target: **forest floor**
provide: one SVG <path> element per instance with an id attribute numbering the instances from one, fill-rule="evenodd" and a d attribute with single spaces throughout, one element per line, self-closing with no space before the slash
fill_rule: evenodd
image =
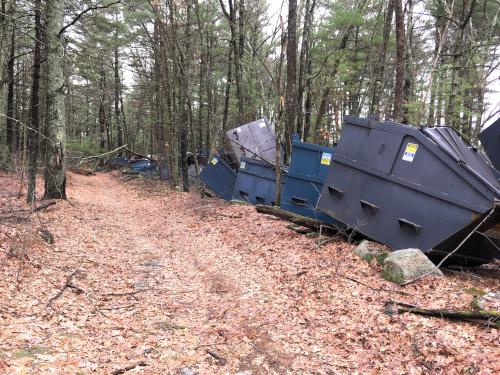
<path id="1" fill-rule="evenodd" d="M 87 176 L 68 174 L 68 199 L 31 215 L 23 197 L 18 200 L 19 182 L 13 174 L 0 172 L 0 374 L 118 374 L 189 374 L 188 368 L 195 374 L 234 374 L 238 371 L 248 374 L 416 374 L 425 373 L 468 374 L 498 374 L 500 370 L 499 330 L 482 325 L 407 314 L 390 316 L 385 313 L 385 302 L 392 300 L 416 304 L 428 308 L 469 308 L 475 291 L 500 291 L 500 273 L 497 265 L 482 267 L 471 272 L 446 272 L 446 278 L 426 278 L 403 288 L 382 280 L 377 265 L 369 265 L 353 254 L 351 243 L 334 242 L 318 247 L 315 239 L 287 229 L 288 223 L 255 212 L 255 207 L 230 204 L 214 198 L 202 198 L 199 194 L 175 192 L 156 182 L 123 181 L 117 172 Z M 54 243 L 48 245 L 36 233 L 42 223 L 54 236 Z"/>

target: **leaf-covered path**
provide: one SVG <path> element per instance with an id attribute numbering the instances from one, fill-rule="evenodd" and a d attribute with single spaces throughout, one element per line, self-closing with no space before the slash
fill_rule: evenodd
<path id="1" fill-rule="evenodd" d="M 377 266 L 364 263 L 351 253 L 352 245 L 340 242 L 318 247 L 314 239 L 290 231 L 285 223 L 255 212 L 253 207 L 228 204 L 216 199 L 201 198 L 197 194 L 177 193 L 155 183 L 125 183 L 115 174 L 100 174 L 90 177 L 69 174 L 68 201 L 58 203 L 39 215 L 56 240 L 52 246 L 29 234 L 27 227 L 36 228 L 38 219 L 32 217 L 29 223 L 5 220 L 0 223 L 0 373 L 108 374 L 132 366 L 126 373 L 173 374 L 185 367 L 198 374 L 233 374 L 239 371 L 255 374 L 448 373 L 499 373 L 498 329 L 409 315 L 389 316 L 384 313 L 384 301 L 395 300 L 436 308 L 468 308 L 473 298 L 468 287 L 486 291 L 499 289 L 498 271 L 486 268 L 473 276 L 448 274 L 446 279 L 428 279 L 402 289 L 380 279 Z M 19 204 L 15 197 L 18 189 L 12 175 L 0 174 L 0 206 Z"/>

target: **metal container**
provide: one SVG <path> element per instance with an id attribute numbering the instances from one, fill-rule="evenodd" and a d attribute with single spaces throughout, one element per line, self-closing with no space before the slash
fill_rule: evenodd
<path id="1" fill-rule="evenodd" d="M 143 170 L 148 169 L 150 168 L 152 164 L 150 160 L 148 159 L 140 159 L 139 160 L 135 160 L 133 161 L 131 160 L 129 161 L 131 169 L 136 172 L 140 172 Z"/>
<path id="2" fill-rule="evenodd" d="M 500 172 L 500 118 L 480 133 L 479 138 L 484 148 L 487 155 L 495 168 Z"/>
<path id="3" fill-rule="evenodd" d="M 270 122 L 265 118 L 261 119 L 227 131 L 225 135 L 225 148 L 234 163 L 239 166 L 242 157 L 263 160 L 275 165 L 276 159 L 276 139 L 273 127 Z"/>
<path id="4" fill-rule="evenodd" d="M 235 199 L 243 200 L 254 204 L 275 205 L 275 190 L 276 178 L 275 167 L 268 163 L 254 159 L 242 157 L 240 161 L 240 166 L 234 187 L 234 194 Z"/>
<path id="5" fill-rule="evenodd" d="M 496 177 L 496 172 L 477 151 L 467 146 L 454 130 L 445 127 L 431 128 L 419 128 L 393 123 L 381 123 L 377 121 L 346 116 L 340 140 L 318 202 L 319 209 L 358 231 L 396 250 L 416 247 L 427 253 L 432 259 L 439 260 L 463 244 L 450 260 L 455 263 L 475 265 L 487 262 L 500 255 L 496 247 L 500 245 L 499 227 L 500 217 L 500 184 Z M 469 234 L 488 216 L 486 220 L 469 238 Z"/>
<path id="6" fill-rule="evenodd" d="M 218 155 L 214 155 L 207 166 L 203 168 L 200 174 L 200 179 L 216 194 L 220 197 L 228 201 L 233 199 L 233 190 L 236 179 L 236 171 L 225 161 Z"/>
<path id="7" fill-rule="evenodd" d="M 282 179 L 282 183 L 281 208 L 288 211 L 304 216 L 316 219 L 327 223 L 340 225 L 339 222 L 317 209 L 317 202 L 319 198 L 322 187 L 330 166 L 332 157 L 335 149 L 324 146 L 301 142 L 295 139 L 292 144 L 292 151 L 291 160 L 288 172 Z"/>

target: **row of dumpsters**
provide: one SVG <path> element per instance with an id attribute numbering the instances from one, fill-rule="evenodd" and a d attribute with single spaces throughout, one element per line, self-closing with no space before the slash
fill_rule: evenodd
<path id="1" fill-rule="evenodd" d="M 276 138 L 272 124 L 264 118 L 227 131 L 223 150 L 210 158 L 208 164 L 200 174 L 201 181 L 221 198 L 228 201 L 241 200 L 253 204 L 276 205 L 276 171 L 281 171 L 281 194 L 280 209 L 318 220 L 326 225 L 343 230 L 352 230 L 394 249 L 419 248 L 435 261 L 448 257 L 447 262 L 474 266 L 500 259 L 500 119 L 484 130 L 479 137 L 485 153 L 470 145 L 451 127 L 418 127 L 357 117 L 345 116 L 338 144 L 331 147 L 302 142 L 295 136 L 292 141 L 292 151 L 289 165 L 276 167 L 278 161 L 282 165 L 283 155 L 277 155 Z"/>

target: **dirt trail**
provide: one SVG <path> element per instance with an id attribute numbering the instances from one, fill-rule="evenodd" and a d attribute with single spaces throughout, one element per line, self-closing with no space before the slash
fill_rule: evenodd
<path id="1" fill-rule="evenodd" d="M 157 185 L 123 183 L 116 175 L 104 174 L 89 177 L 70 174 L 68 188 L 69 202 L 61 202 L 40 216 L 55 237 L 55 244 L 50 246 L 35 245 L 29 263 L 22 269 L 19 283 L 15 283 L 18 261 L 6 257 L 0 276 L 0 373 L 105 373 L 143 362 L 146 366 L 138 366 L 127 373 L 176 374 L 180 368 L 187 367 L 199 374 L 233 374 L 239 371 L 255 374 L 421 373 L 499 373 L 498 330 L 408 315 L 393 317 L 384 314 L 384 301 L 393 299 L 433 307 L 468 307 L 472 297 L 463 288 L 499 289 L 498 274 L 485 270 L 481 279 L 460 275 L 441 280 L 426 280 L 403 289 L 380 280 L 376 266 L 366 264 L 353 255 L 348 244 L 334 243 L 318 248 L 313 239 L 289 231 L 284 223 L 256 213 L 252 207 L 231 205 L 216 199 L 202 199 L 195 194 L 177 193 Z M 346 275 L 374 288 L 385 288 L 395 292 L 380 292 L 349 280 Z M 72 274 L 69 286 L 55 299 Z"/>

